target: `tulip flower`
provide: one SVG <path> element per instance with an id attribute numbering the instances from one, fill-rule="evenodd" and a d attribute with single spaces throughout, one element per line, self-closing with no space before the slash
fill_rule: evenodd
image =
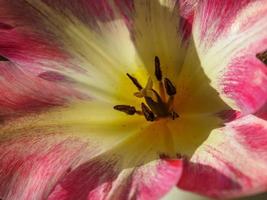
<path id="1" fill-rule="evenodd" d="M 223 199 L 244 196 L 266 191 L 267 179 L 267 62 L 267 0 L 261 0 L 120 0 L 18 0 L 14 1 L 0 0 L 0 198 L 4 200 L 64 200 L 137 199 L 142 200 L 159 199 L 173 187 L 177 187 L 209 197 Z"/>

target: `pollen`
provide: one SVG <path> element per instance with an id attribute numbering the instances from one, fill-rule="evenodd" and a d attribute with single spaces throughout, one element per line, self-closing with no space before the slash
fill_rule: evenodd
<path id="1" fill-rule="evenodd" d="M 163 82 L 163 76 L 160 64 L 160 60 L 158 56 L 155 56 L 154 62 L 155 70 L 155 76 L 159 85 L 159 92 L 154 89 L 153 86 L 154 84 L 150 76 L 145 87 L 142 86 L 136 78 L 128 73 L 126 74 L 131 81 L 136 87 L 138 91 L 134 93 L 134 96 L 138 98 L 143 98 L 145 102 L 141 102 L 140 111 L 133 106 L 129 105 L 117 105 L 112 108 L 118 111 L 123 112 L 129 115 L 135 115 L 133 114 L 143 115 L 147 121 L 155 121 L 164 118 L 169 118 L 174 120 L 180 116 L 172 109 L 173 105 L 174 96 L 176 95 L 176 87 L 169 78 L 165 77 Z"/>

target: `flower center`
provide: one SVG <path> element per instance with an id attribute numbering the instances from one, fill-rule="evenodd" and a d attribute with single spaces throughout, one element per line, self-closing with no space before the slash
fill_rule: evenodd
<path id="1" fill-rule="evenodd" d="M 134 93 L 134 96 L 138 98 L 142 98 L 145 100 L 145 104 L 143 101 L 140 106 L 141 110 L 137 110 L 134 106 L 128 105 L 118 105 L 114 106 L 114 109 L 125 113 L 129 115 L 135 115 L 133 114 L 143 115 L 147 121 L 153 121 L 158 120 L 162 118 L 170 118 L 174 120 L 180 116 L 174 111 L 173 106 L 174 97 L 176 94 L 176 89 L 171 80 L 166 77 L 163 79 L 159 58 L 156 56 L 154 61 L 155 67 L 155 75 L 159 85 L 159 91 L 153 90 L 153 82 L 150 76 L 145 87 L 142 86 L 136 78 L 131 75 L 127 73 L 127 75 L 131 81 L 136 87 L 138 91 Z"/>

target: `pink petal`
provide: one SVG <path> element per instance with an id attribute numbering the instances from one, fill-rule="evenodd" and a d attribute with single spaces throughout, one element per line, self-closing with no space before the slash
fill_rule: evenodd
<path id="1" fill-rule="evenodd" d="M 51 19 L 43 13 L 44 6 L 47 5 L 50 7 L 54 14 L 64 18 L 64 20 L 73 26 L 77 29 L 79 28 L 69 22 L 66 16 L 72 17 L 76 17 L 90 29 L 98 30 L 97 22 L 109 20 L 113 20 L 113 10 L 111 10 L 110 4 L 106 0 L 96 1 L 86 1 L 72 2 L 64 0 L 56 1 L 45 0 L 39 2 L 25 1 L 21 0 L 17 1 L 6 1 L 0 0 L 0 56 L 3 56 L 29 70 L 39 73 L 41 69 L 61 69 L 66 67 L 79 70 L 86 65 L 81 66 L 78 60 L 73 61 L 73 53 L 72 55 L 66 44 L 69 41 L 63 40 L 66 35 L 63 30 L 65 27 L 60 22 L 55 19 Z M 79 35 L 73 35 L 73 37 L 79 37 Z M 77 53 L 77 49 L 73 50 Z"/>
<path id="2" fill-rule="evenodd" d="M 267 122 L 264 120 L 251 115 L 249 115 L 229 123 L 223 128 L 213 130 L 207 140 L 195 153 L 189 162 L 184 166 L 183 175 L 178 183 L 178 187 L 212 197 L 224 199 L 243 196 L 266 191 L 267 177 L 267 152 Z"/>
<path id="3" fill-rule="evenodd" d="M 90 89 L 86 88 L 87 94 L 85 95 L 85 90 L 83 87 L 83 94 L 77 92 L 79 79 L 82 73 L 83 78 L 87 80 L 94 77 L 89 77 L 87 73 L 89 66 L 94 66 L 101 75 L 105 77 L 107 71 L 105 67 L 111 63 L 103 63 L 103 54 L 98 54 L 90 53 L 90 63 L 79 62 L 81 61 L 69 53 L 70 49 L 74 49 L 75 53 L 81 50 L 73 48 L 67 48 L 66 42 L 62 41 L 65 36 L 64 31 L 59 28 L 61 24 L 52 24 L 49 18 L 42 14 L 45 4 L 41 4 L 37 2 L 15 1 L 17 2 L 5 1 L 0 1 L 0 20 L 1 26 L 0 33 L 0 56 L 7 58 L 17 66 L 13 67 L 2 67 L 1 75 L 6 78 L 0 80 L 4 82 L 1 89 L 4 95 L 0 98 L 2 110 L 0 111 L 7 113 L 15 109 L 18 111 L 27 110 L 40 110 L 46 107 L 63 104 L 75 97 L 82 98 L 87 98 L 89 93 L 94 89 L 103 93 L 108 90 L 102 85 L 114 85 L 115 83 L 110 84 L 109 79 L 102 84 L 98 84 L 95 80 L 89 80 L 97 85 L 88 84 Z M 77 3 L 58 2 L 54 3 L 46 1 L 47 5 L 49 5 L 54 13 L 64 18 L 69 13 L 66 13 L 68 9 L 74 9 L 72 14 L 82 14 L 78 16 L 80 20 L 89 18 L 95 21 L 99 20 L 102 16 L 95 16 L 94 20 L 91 18 L 93 14 L 106 12 L 107 5 L 98 4 L 92 1 L 88 2 L 84 1 Z M 78 12 L 79 9 L 86 9 L 90 9 L 89 16 L 85 16 L 83 12 Z M 53 19 L 53 23 L 58 23 L 57 19 Z M 67 22 L 77 28 L 72 22 Z M 98 69 L 105 68 L 104 72 Z M 115 65 L 120 67 L 121 63 Z M 100 9 L 95 9 L 98 5 Z M 75 34 L 71 36 L 77 37 Z M 78 38 L 83 44 L 83 41 Z M 113 55 L 112 59 L 116 58 Z M 80 84 L 84 87 L 83 83 Z"/>
<path id="4" fill-rule="evenodd" d="M 191 1 L 185 0 L 181 0 L 179 1 L 180 5 L 180 12 L 182 17 L 181 19 L 180 26 L 180 30 L 183 35 L 183 37 L 185 41 L 190 38 L 190 37 L 192 33 L 192 27 L 194 15 L 194 11 L 197 5 L 198 1 L 199 0 L 189 0 Z"/>
<path id="5" fill-rule="evenodd" d="M 137 65 L 133 64 L 136 60 L 135 56 L 136 52 L 123 16 L 119 7 L 123 5 L 127 7 L 128 3 L 115 5 L 111 8 L 111 3 L 105 0 L 97 1 L 84 1 L 72 2 L 63 0 L 59 1 L 33 1 L 29 0 L 25 1 L 21 0 L 17 1 L 0 1 L 0 21 L 2 29 L 0 29 L 0 56 L 8 59 L 12 62 L 18 64 L 24 71 L 28 71 L 43 79 L 50 81 L 58 81 L 58 77 L 66 77 L 66 80 L 74 82 L 77 89 L 81 89 L 87 96 L 107 99 L 107 95 L 114 100 L 114 96 L 111 90 L 111 86 L 120 84 L 121 79 L 117 76 L 132 71 L 131 68 L 137 68 Z M 56 71 L 57 77 L 54 76 Z M 90 75 L 93 71 L 94 75 Z"/>
<path id="6" fill-rule="evenodd" d="M 139 199 L 143 200 L 158 199 L 168 192 L 177 182 L 180 178 L 182 167 L 182 160 L 163 159 L 159 159 L 159 153 L 166 147 L 156 131 L 152 132 L 148 130 L 146 131 L 142 131 L 130 136 L 108 151 L 104 152 L 73 169 L 70 173 L 61 179 L 48 199 L 53 200 L 60 199 L 64 200 L 81 199 Z M 153 134 L 154 138 L 151 138 Z"/>
<path id="7" fill-rule="evenodd" d="M 181 0 L 179 1 L 180 5 L 181 11 L 180 11 L 182 16 L 186 18 L 190 18 L 194 13 L 194 11 L 197 6 L 199 0 Z"/>
<path id="8" fill-rule="evenodd" d="M 267 120 L 267 102 L 256 114 L 257 116 L 262 118 L 266 120 Z"/>
<path id="9" fill-rule="evenodd" d="M 166 73 L 173 74 L 173 70 L 179 71 L 176 66 L 182 66 L 186 48 L 182 44 L 182 38 L 189 38 L 191 33 L 192 19 L 180 16 L 178 1 L 174 0 L 162 2 L 158 1 L 116 1 L 112 3 L 106 0 L 96 1 L 87 1 L 83 0 L 74 2 L 65 0 L 54 1 L 48 0 L 41 1 L 22 0 L 14 2 L 0 0 L 0 22 L 2 27 L 0 37 L 0 55 L 7 58 L 12 62 L 20 65 L 24 70 L 29 71 L 47 80 L 47 70 L 51 76 L 54 71 L 60 72 L 68 80 L 72 80 L 81 86 L 83 91 L 87 91 L 87 96 L 95 97 L 95 93 L 102 91 L 109 95 L 111 90 L 110 86 L 120 84 L 116 77 L 127 72 L 136 71 L 136 68 L 152 68 L 155 55 L 162 56 L 161 63 L 167 68 Z M 153 42 L 154 38 L 161 38 L 157 43 Z M 151 38 L 151 26 L 155 35 Z M 166 27 L 166 31 L 160 31 L 162 26 Z M 99 83 L 102 79 L 107 81 Z M 152 19 L 146 22 L 146 18 Z M 177 54 L 178 50 L 182 53 Z M 89 75 L 93 72 L 94 76 Z"/>
<path id="10" fill-rule="evenodd" d="M 34 199 L 47 199 L 49 195 L 54 189 L 57 183 L 69 173 L 90 160 L 93 157 L 112 148 L 116 144 L 129 134 L 127 131 L 129 127 L 125 129 L 117 122 L 115 117 L 105 117 L 101 116 L 106 108 L 99 111 L 91 105 L 91 110 L 82 106 L 79 110 L 75 109 L 71 109 L 71 104 L 62 108 L 58 107 L 44 112 L 32 113 L 28 113 L 15 118 L 11 117 L 4 121 L 1 120 L 0 135 L 0 198 L 15 200 L 19 199 L 23 200 Z M 88 116 L 89 113 L 95 117 Z M 121 132 L 114 131 L 119 129 Z M 130 128 L 129 132 L 133 130 Z M 94 118 L 90 120 L 86 119 Z"/>
<path id="11" fill-rule="evenodd" d="M 115 16 L 114 17 L 114 12 L 111 6 L 112 6 L 110 2 L 107 0 L 89 0 L 91 1 L 86 0 L 76 1 L 60 0 L 56 1 L 50 0 L 43 0 L 46 4 L 62 12 L 67 14 L 67 11 L 71 11 L 71 15 L 72 14 L 85 23 L 91 26 L 97 26 L 97 20 L 99 20 L 103 22 L 113 20 Z M 126 1 L 121 3 L 126 3 Z"/>
<path id="12" fill-rule="evenodd" d="M 41 132 L 40 135 L 31 135 L 28 131 L 26 136 L 21 131 L 21 135 L 11 138 L 1 139 L 0 150 L 0 194 L 1 198 L 6 199 L 15 200 L 19 199 L 23 200 L 34 199 L 46 199 L 56 183 L 61 177 L 68 173 L 69 169 L 79 160 L 87 145 L 86 143 L 74 137 L 64 138 L 59 135 Z M 91 154 L 87 152 L 89 156 Z"/>
<path id="13" fill-rule="evenodd" d="M 62 41 L 55 32 L 56 28 L 52 29 L 48 22 L 44 18 L 40 11 L 34 8 L 26 1 L 18 0 L 20 1 L 0 1 L 0 56 L 7 58 L 10 62 L 0 62 L 0 80 L 1 84 L 0 89 L 1 94 L 0 101 L 1 113 L 9 114 L 15 110 L 19 113 L 23 111 L 43 110 L 48 107 L 62 105 L 75 97 L 86 97 L 73 88 L 73 83 L 77 82 L 64 73 L 66 68 L 73 70 L 72 74 L 78 73 L 80 69 L 78 65 L 71 62 L 71 56 L 64 47 Z"/>
<path id="14" fill-rule="evenodd" d="M 0 101 L 0 109 L 1 107 L 0 115 L 9 114 L 18 114 L 27 111 L 27 112 L 40 110 L 54 106 L 59 106 L 64 104 L 68 102 L 71 98 L 77 97 L 80 95 L 72 89 L 68 83 L 64 82 L 59 82 L 51 79 L 55 77 L 46 75 L 46 79 L 43 77 L 37 77 L 32 73 L 24 71 L 19 67 L 9 62 L 0 62 L 0 94 L 1 92 Z M 62 76 L 61 79 L 65 79 Z"/>
<path id="15" fill-rule="evenodd" d="M 55 62 L 59 62 L 61 65 L 70 66 L 74 63 L 67 63 L 65 59 L 72 59 L 65 45 L 66 41 L 62 41 L 63 37 L 58 34 L 61 30 L 61 24 L 58 24 L 58 21 L 49 19 L 43 12 L 43 6 L 46 5 L 52 9 L 54 13 L 63 16 L 75 17 L 91 29 L 99 31 L 99 21 L 104 22 L 115 21 L 115 10 L 111 7 L 111 3 L 106 0 L 95 0 L 89 1 L 85 0 L 77 1 L 57 0 L 59 1 L 46 0 L 40 1 L 38 6 L 36 6 L 36 2 L 19 0 L 14 2 L 1 0 L 0 5 L 0 55 L 7 57 L 12 61 L 21 64 L 31 64 L 35 63 L 42 64 L 48 67 L 48 59 L 50 64 L 49 68 L 56 68 Z M 116 2 L 118 11 L 123 12 L 123 8 L 132 4 L 132 1 L 127 2 L 127 1 L 120 2 Z M 124 16 L 119 14 L 120 18 Z M 75 34 L 73 37 L 77 37 Z"/>
<path id="16" fill-rule="evenodd" d="M 256 59 L 253 54 L 251 55 L 242 55 L 245 57 L 240 57 L 233 59 L 231 64 L 228 66 L 229 71 L 225 73 L 223 78 L 221 81 L 221 85 L 225 94 L 229 97 L 234 100 L 244 113 L 252 113 L 256 111 L 262 107 L 267 101 L 267 69 L 261 62 Z M 258 52 L 255 50 L 251 46 L 251 51 Z"/>
<path id="17" fill-rule="evenodd" d="M 41 21 L 42 16 L 27 3 L 27 2 L 19 0 L 20 1 L 4 1 L 0 0 L 0 54 L 8 58 L 14 62 L 21 64 L 25 64 L 25 63 L 33 65 L 34 64 L 46 63 L 47 65 L 47 60 L 54 61 L 59 61 L 63 62 L 67 56 L 65 52 L 60 49 L 60 43 L 56 39 L 54 34 L 50 30 L 43 28 L 46 27 L 42 19 Z"/>
<path id="18" fill-rule="evenodd" d="M 0 30 L 9 30 L 14 28 L 14 27 L 8 24 L 2 23 L 0 21 Z"/>
<path id="19" fill-rule="evenodd" d="M 128 122 L 128 116 L 115 112 L 108 112 L 112 109 L 111 104 L 104 104 L 100 102 L 87 101 L 61 107 L 57 107 L 43 112 L 29 114 L 6 120 L 0 125 L 0 149 L 2 157 L 0 155 L 0 197 L 11 199 L 45 199 L 49 198 L 54 199 L 76 199 L 91 198 L 102 199 L 98 195 L 112 196 L 116 199 L 129 195 L 129 198 L 136 196 L 140 199 L 157 199 L 162 196 L 173 186 L 177 183 L 181 173 L 181 161 L 171 160 L 158 161 L 160 152 L 168 152 L 162 131 L 152 131 L 142 118 L 132 116 L 134 121 Z"/>
<path id="20" fill-rule="evenodd" d="M 181 161 L 177 160 L 161 160 L 148 163 L 141 166 L 126 169 L 122 169 L 117 166 L 118 158 L 107 157 L 101 158 L 90 161 L 82 165 L 63 178 L 56 187 L 48 199 L 53 200 L 61 199 L 61 200 L 84 199 L 94 199 L 98 200 L 103 199 L 136 199 L 143 200 L 158 199 L 164 195 L 176 183 L 181 172 Z"/>
<path id="21" fill-rule="evenodd" d="M 244 114 L 253 113 L 262 107 L 267 102 L 267 69 L 264 63 L 259 60 L 255 55 L 266 50 L 267 44 L 267 38 L 266 34 L 267 28 L 266 20 L 267 14 L 267 0 L 242 0 L 238 1 L 230 0 L 223 1 L 217 0 L 208 0 L 206 1 L 200 1 L 196 10 L 194 25 L 194 37 L 202 65 L 205 72 L 211 80 L 212 86 L 216 88 L 224 99 L 230 105 L 236 109 L 243 111 Z"/>

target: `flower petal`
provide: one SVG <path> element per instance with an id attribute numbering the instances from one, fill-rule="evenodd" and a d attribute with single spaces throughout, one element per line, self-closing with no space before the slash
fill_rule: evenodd
<path id="1" fill-rule="evenodd" d="M 175 97 L 175 110 L 182 116 L 198 116 L 203 119 L 205 118 L 202 116 L 212 117 L 216 117 L 215 115 L 220 112 L 231 109 L 220 97 L 218 93 L 215 89 L 210 86 L 210 81 L 202 69 L 200 61 L 195 47 L 192 40 L 188 45 L 187 51 L 179 76 L 175 79 L 174 83 L 177 89 L 177 93 Z M 208 101 L 210 103 L 205 103 Z"/>
<path id="2" fill-rule="evenodd" d="M 45 108 L 50 108 L 54 106 L 58 106 L 63 105 L 71 99 L 79 98 L 80 94 L 70 87 L 70 84 L 61 77 L 61 81 L 57 82 L 47 81 L 39 77 L 36 77 L 34 74 L 23 71 L 20 67 L 10 62 L 0 62 L 0 106 L 1 110 L 0 113 L 1 116 L 7 115 L 14 114 L 18 115 L 26 112 L 35 111 L 39 111 Z"/>
<path id="3" fill-rule="evenodd" d="M 262 118 L 266 120 L 267 120 L 267 102 L 256 114 L 257 116 Z"/>
<path id="4" fill-rule="evenodd" d="M 60 61 L 63 63 L 67 56 L 61 48 L 59 41 L 57 41 L 54 35 L 50 32 L 52 31 L 45 28 L 44 23 L 42 23 L 40 13 L 39 13 L 28 5 L 25 1 L 20 0 L 15 2 L 9 2 L 0 0 L 0 5 L 0 23 L 2 24 L 0 27 L 0 55 L 4 56 L 10 60 L 19 64 L 23 65 L 28 64 L 28 68 L 33 67 L 37 64 L 48 64 L 48 59 L 51 68 L 55 67 L 56 63 Z"/>
<path id="5" fill-rule="evenodd" d="M 152 199 L 158 199 L 166 193 L 175 183 L 179 177 L 181 166 L 181 161 L 165 161 L 163 160 L 151 162 L 142 166 L 129 169 L 120 170 L 112 160 L 99 160 L 86 163 L 73 171 L 59 183 L 48 199 L 51 200 L 60 199 L 64 200 L 77 199 L 139 199 L 147 200 Z"/>
<path id="6" fill-rule="evenodd" d="M 64 200 L 77 199 L 140 199 L 145 200 L 154 199 L 158 199 L 163 196 L 166 192 L 170 190 L 172 186 L 176 184 L 180 176 L 182 167 L 182 160 L 150 160 L 151 156 L 150 145 L 142 146 L 148 142 L 143 139 L 131 138 L 131 139 L 120 145 L 115 149 L 87 162 L 75 169 L 62 179 L 56 187 L 48 199 L 53 200 L 60 199 Z"/>
<path id="7" fill-rule="evenodd" d="M 152 161 L 159 158 L 159 153 L 165 151 L 165 142 L 161 138 L 164 134 L 161 129 L 157 132 L 149 130 L 139 133 L 141 129 L 146 129 L 147 124 L 143 118 L 133 116 L 129 124 L 128 116 L 114 111 L 111 104 L 107 105 L 100 102 L 83 102 L 63 107 L 54 108 L 38 114 L 30 114 L 6 120 L 1 126 L 0 153 L 0 196 L 5 199 L 46 199 L 53 192 L 50 199 L 62 197 L 62 199 L 77 199 L 87 195 L 91 198 L 99 199 L 100 190 L 107 195 L 115 198 L 136 196 L 140 199 L 157 199 L 168 191 L 177 181 L 181 172 L 181 161 Z M 105 183 L 96 186 L 98 178 Z M 77 174 L 85 179 L 76 179 Z M 93 167 L 97 167 L 97 171 L 92 171 Z M 113 148 L 117 143 L 118 147 Z M 154 137 L 151 141 L 152 133 Z M 110 174 L 114 174 L 111 179 Z M 113 182 L 112 187 L 109 182 Z M 81 188 L 83 192 L 79 193 Z"/>
<path id="8" fill-rule="evenodd" d="M 177 182 L 181 172 L 181 161 L 170 160 L 158 162 L 161 152 L 168 152 L 168 143 L 166 143 L 166 136 L 161 125 L 151 126 L 140 116 L 132 116 L 129 122 L 129 116 L 113 110 L 113 105 L 94 101 L 81 103 L 69 104 L 63 107 L 57 107 L 38 114 L 31 114 L 7 120 L 1 125 L 1 133 L 0 148 L 2 157 L 0 157 L 0 171 L 1 175 L 0 184 L 0 197 L 14 199 L 33 199 L 46 198 L 53 191 L 51 198 L 73 199 L 83 198 L 88 195 L 93 198 L 99 198 L 99 191 L 105 190 L 107 195 L 117 197 L 125 195 L 137 195 L 139 199 L 156 199 L 163 195 Z M 128 186 L 120 186 L 126 181 Z M 109 185 L 113 182 L 112 187 Z M 91 170 L 96 168 L 96 171 Z"/>
<path id="9" fill-rule="evenodd" d="M 267 121 L 252 115 L 247 116 L 229 123 L 223 128 L 213 130 L 207 140 L 200 146 L 191 159 L 189 164 L 184 166 L 183 175 L 178 183 L 178 187 L 215 198 L 221 198 L 223 199 L 237 197 L 256 193 L 266 191 L 267 177 L 266 168 L 267 156 L 266 158 L 267 126 Z"/>
<path id="10" fill-rule="evenodd" d="M 169 146 L 178 154 L 186 155 L 190 157 L 196 150 L 208 137 L 211 131 L 222 126 L 227 121 L 231 121 L 238 117 L 237 112 L 231 109 L 219 96 L 215 89 L 210 86 L 210 82 L 203 70 L 198 59 L 198 56 L 193 44 L 190 42 L 188 46 L 187 54 L 183 65 L 179 75 L 174 83 L 177 89 L 177 93 L 174 98 L 174 102 L 173 109 L 181 116 L 176 120 L 170 120 L 166 122 L 167 129 L 165 132 L 167 136 L 169 136 L 171 142 Z"/>
<path id="11" fill-rule="evenodd" d="M 154 56 L 159 55 L 163 67 L 163 71 L 169 78 L 174 79 L 176 73 L 181 69 L 186 49 L 182 44 L 184 34 L 176 30 L 185 31 L 188 38 L 191 28 L 191 23 L 179 23 L 182 19 L 179 13 L 177 0 L 139 1 L 112 2 L 104 0 L 98 1 L 85 1 L 71 2 L 63 0 L 59 1 L 39 1 L 27 0 L 13 2 L 1 1 L 1 10 L 0 21 L 3 28 L 11 25 L 12 29 L 6 28 L 1 29 L 0 44 L 0 54 L 24 68 L 24 70 L 30 71 L 38 76 L 47 77 L 42 74 L 57 73 L 76 83 L 77 88 L 91 97 L 103 100 L 125 99 L 126 102 L 131 101 L 122 88 L 118 90 L 113 88 L 124 84 L 126 80 L 125 73 L 133 73 L 141 83 L 146 82 L 147 75 L 154 73 Z M 185 25 L 188 30 L 184 30 L 183 25 Z"/>
<path id="12" fill-rule="evenodd" d="M 21 136 L 14 138 L 1 138 L 0 150 L 1 154 L 0 159 L 0 198 L 13 200 L 18 199 L 46 199 L 51 190 L 59 178 L 68 172 L 69 168 L 74 164 L 85 151 L 87 145 L 86 143 L 75 138 L 63 138 L 58 135 L 48 135 L 50 134 L 39 131 L 39 136 L 34 136 L 29 132 L 26 133 L 21 131 Z M 23 134 L 27 134 L 27 136 L 23 136 Z"/>
<path id="13" fill-rule="evenodd" d="M 180 3 L 182 16 L 184 16 L 186 18 L 191 18 L 192 16 L 193 14 L 194 16 L 194 10 L 197 6 L 199 0 L 182 0 L 178 3 Z"/>
<path id="14" fill-rule="evenodd" d="M 186 48 L 184 44 L 183 35 L 186 35 L 186 31 L 183 26 L 180 22 L 182 18 L 179 11 L 179 2 L 176 0 L 156 0 L 154 1 L 147 0 L 143 1 L 134 1 L 135 11 L 133 18 L 132 32 L 132 36 L 134 39 L 136 49 L 139 57 L 148 70 L 149 74 L 154 74 L 154 60 L 155 56 L 159 56 L 162 67 L 163 74 L 164 74 L 173 81 L 181 69 L 184 59 Z"/>
<path id="15" fill-rule="evenodd" d="M 264 63 L 259 60 L 256 56 L 257 54 L 265 51 L 267 47 L 267 39 L 266 35 L 267 27 L 266 21 L 267 13 L 267 0 L 255 0 L 257 1 L 245 0 L 238 1 L 230 0 L 223 1 L 215 0 L 208 0 L 206 1 L 200 1 L 196 10 L 193 32 L 195 42 L 201 62 L 205 72 L 212 82 L 212 86 L 218 90 L 222 98 L 233 108 L 240 110 L 245 114 L 254 112 L 261 108 L 267 101 L 267 69 Z"/>
<path id="16" fill-rule="evenodd" d="M 128 116 L 122 114 L 117 112 L 106 113 L 114 108 L 110 105 L 90 102 L 73 105 L 69 105 L 62 108 L 55 108 L 36 114 L 30 114 L 9 119 L 1 123 L 0 130 L 0 149 L 1 153 L 0 160 L 0 196 L 5 199 L 46 199 L 57 182 L 69 172 L 72 168 L 76 168 L 80 165 L 86 162 L 91 158 L 108 150 L 132 134 L 140 130 L 136 127 L 136 123 L 143 124 L 133 119 L 133 123 L 124 124 Z"/>
<path id="17" fill-rule="evenodd" d="M 81 22 L 81 16 L 74 15 L 72 11 L 67 8 L 63 8 L 65 4 L 52 3 L 50 2 L 34 1 L 29 0 L 12 2 L 1 1 L 0 4 L 1 9 L 0 22 L 15 27 L 12 29 L 1 29 L 0 42 L 0 54 L 15 63 L 20 65 L 25 70 L 33 73 L 38 76 L 48 72 L 60 74 L 75 82 L 77 87 L 85 93 L 90 96 L 104 99 L 108 97 L 112 99 L 112 95 L 106 95 L 115 90 L 114 86 L 120 85 L 122 76 L 125 76 L 126 72 L 131 72 L 138 68 L 135 63 L 135 52 L 134 47 L 131 41 L 130 35 L 122 16 L 117 12 L 118 18 L 112 18 L 107 21 L 100 20 L 107 10 L 104 9 L 104 14 L 90 18 L 91 15 Z M 74 3 L 73 7 L 76 7 L 76 15 L 78 10 L 84 6 L 85 2 L 81 1 Z M 88 18 L 94 22 L 95 26 L 84 23 Z M 123 99 L 123 95 L 126 99 L 128 95 L 120 94 Z M 86 6 L 92 10 L 90 3 Z M 121 90 L 116 90 L 117 93 Z"/>

